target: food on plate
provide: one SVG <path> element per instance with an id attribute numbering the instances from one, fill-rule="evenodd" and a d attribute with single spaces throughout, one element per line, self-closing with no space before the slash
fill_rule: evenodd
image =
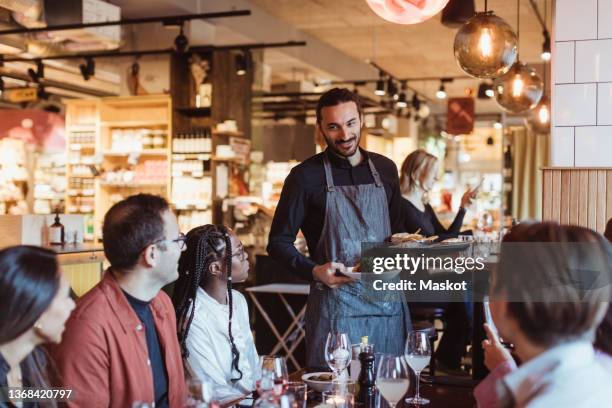
<path id="1" fill-rule="evenodd" d="M 361 262 L 359 262 L 353 267 L 352 272 L 361 272 Z"/>
<path id="2" fill-rule="evenodd" d="M 442 241 L 442 243 L 459 243 L 464 242 L 461 239 L 457 238 L 449 238 L 447 239 Z"/>
<path id="3" fill-rule="evenodd" d="M 426 237 L 420 234 L 419 233 L 420 229 L 413 233 L 396 233 L 391 236 L 391 242 L 395 244 L 403 243 L 408 242 L 432 242 L 438 238 L 437 234 L 430 237 Z"/>
<path id="4" fill-rule="evenodd" d="M 331 373 L 327 374 L 322 374 L 315 376 L 309 378 L 309 380 L 314 381 L 331 381 L 333 378 L 333 374 Z"/>

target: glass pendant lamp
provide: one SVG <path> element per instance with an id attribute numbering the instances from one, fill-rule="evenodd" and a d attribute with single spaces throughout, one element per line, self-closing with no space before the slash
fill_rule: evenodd
<path id="1" fill-rule="evenodd" d="M 365 0 L 370 8 L 380 17 L 390 22 L 400 24 L 417 24 L 427 20 L 439 13 L 445 7 L 449 0 Z"/>

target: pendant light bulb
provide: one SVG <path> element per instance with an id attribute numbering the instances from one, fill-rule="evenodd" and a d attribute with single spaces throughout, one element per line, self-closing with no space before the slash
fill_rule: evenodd
<path id="1" fill-rule="evenodd" d="M 526 120 L 528 124 L 533 130 L 536 133 L 542 134 L 546 134 L 550 132 L 551 122 L 551 115 L 550 100 L 546 95 L 543 96 L 538 104 Z"/>
<path id="2" fill-rule="evenodd" d="M 440 86 L 439 90 L 436 92 L 436 96 L 438 99 L 442 99 L 442 100 L 447 98 L 447 93 L 445 89 L 445 87 L 443 83 L 441 83 Z"/>
<path id="3" fill-rule="evenodd" d="M 545 124 L 549 122 L 550 118 L 550 114 L 546 105 L 542 105 L 539 110 L 538 113 L 538 118 L 541 124 Z"/>
<path id="4" fill-rule="evenodd" d="M 379 73 L 379 79 L 376 83 L 376 89 L 374 93 L 378 96 L 383 96 L 386 94 L 385 89 L 385 84 L 382 71 L 380 72 Z"/>
<path id="5" fill-rule="evenodd" d="M 490 58 L 492 54 L 492 47 L 491 30 L 488 28 L 484 28 L 481 33 L 479 41 L 479 45 L 481 56 L 484 58 Z"/>
<path id="6" fill-rule="evenodd" d="M 476 78 L 496 78 L 508 72 L 517 59 L 518 53 L 518 39 L 511 26 L 491 11 L 478 13 L 464 24 L 458 31 L 455 37 L 454 44 L 455 59 L 463 71 Z"/>
<path id="7" fill-rule="evenodd" d="M 524 83 L 520 74 L 516 74 L 512 82 L 512 93 L 513 97 L 518 98 L 522 95 L 523 90 L 524 86 Z"/>
<path id="8" fill-rule="evenodd" d="M 521 62 L 517 62 L 506 75 L 505 75 L 494 80 L 494 88 L 497 102 L 504 110 L 514 113 L 521 113 L 534 108 L 539 103 L 543 93 L 544 83 L 533 68 Z"/>

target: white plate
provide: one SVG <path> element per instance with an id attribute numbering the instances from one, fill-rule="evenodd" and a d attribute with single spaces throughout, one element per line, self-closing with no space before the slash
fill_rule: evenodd
<path id="1" fill-rule="evenodd" d="M 376 274 L 371 272 L 353 272 L 354 267 L 346 267 L 347 271 L 343 274 L 354 279 L 361 279 L 363 275 L 367 275 L 371 277 L 377 277 L 387 279 L 392 278 L 399 274 L 402 270 L 393 270 L 384 272 L 380 274 Z"/>

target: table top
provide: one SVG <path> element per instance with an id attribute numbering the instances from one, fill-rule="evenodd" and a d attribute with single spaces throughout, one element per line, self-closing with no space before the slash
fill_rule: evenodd
<path id="1" fill-rule="evenodd" d="M 297 284 L 279 283 L 274 284 L 269 284 L 257 286 L 246 288 L 246 292 L 263 293 L 289 294 L 304 295 L 308 295 L 310 288 L 308 284 Z"/>

